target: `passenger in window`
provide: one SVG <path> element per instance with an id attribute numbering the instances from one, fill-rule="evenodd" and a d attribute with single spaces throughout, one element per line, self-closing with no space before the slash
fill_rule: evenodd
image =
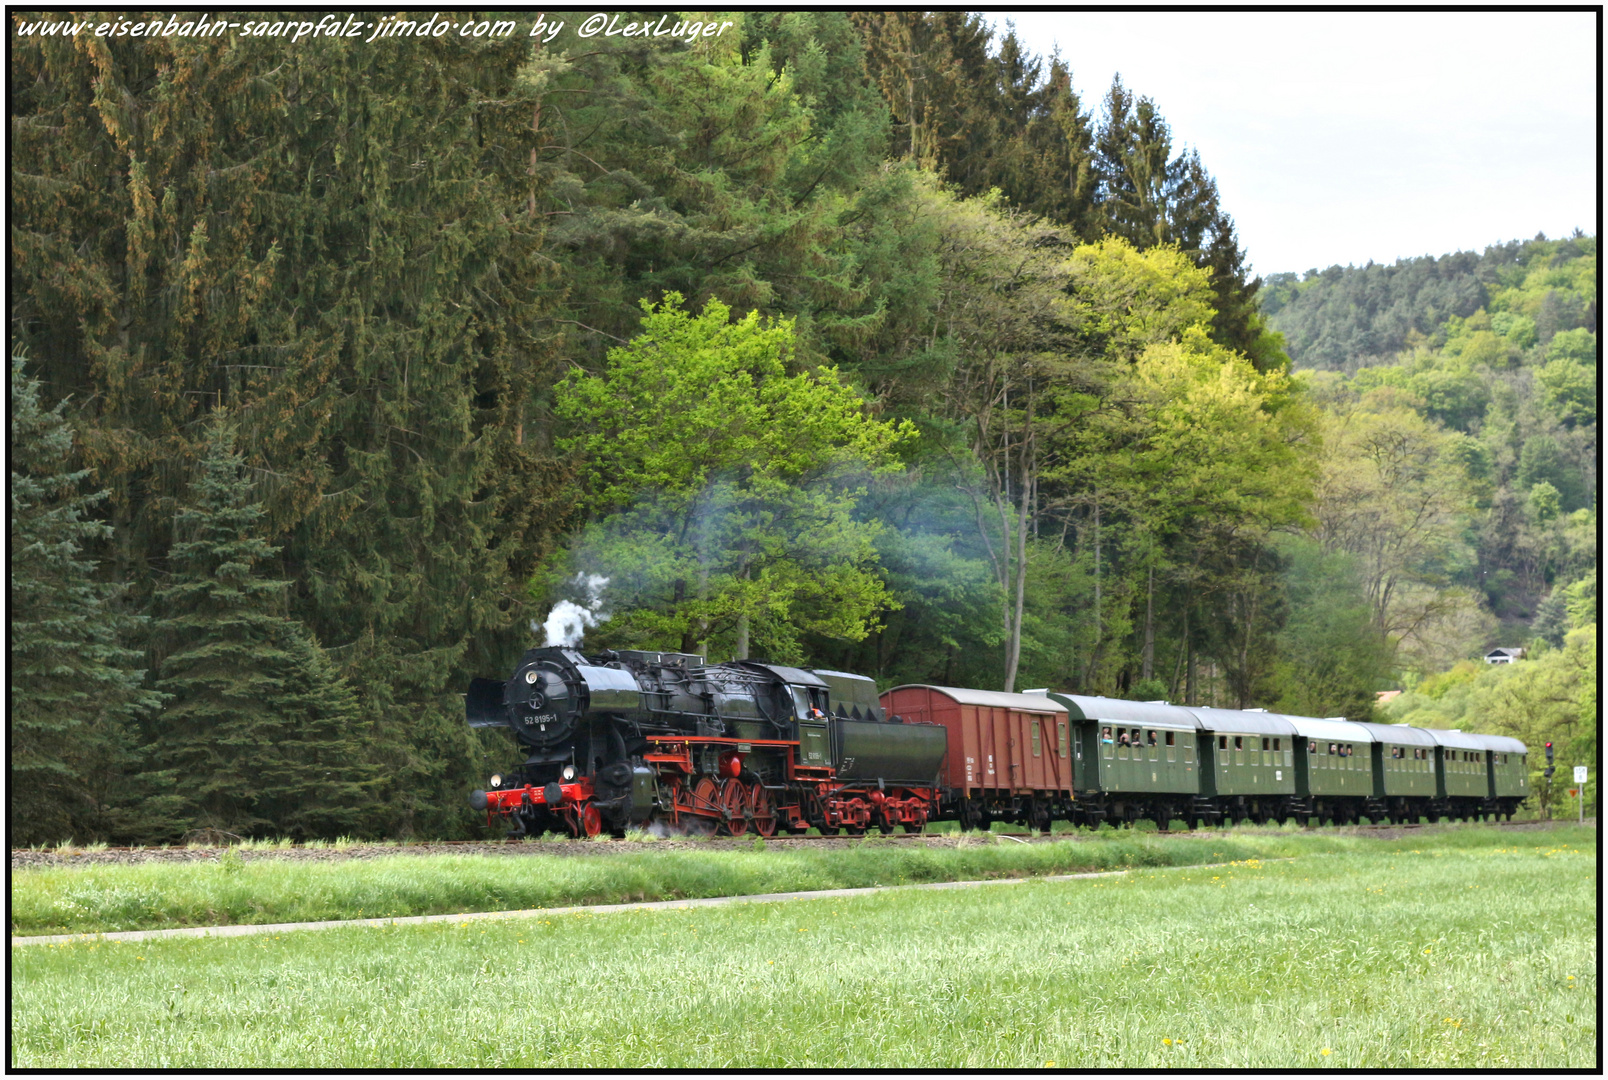
<path id="1" fill-rule="evenodd" d="M 1332 744 L 1328 744 L 1327 754 L 1331 756 L 1336 755 L 1336 744 L 1330 743 Z"/>
<path id="2" fill-rule="evenodd" d="M 1101 738 L 1102 743 L 1106 744 L 1110 744 L 1113 742 L 1112 735 L 1112 730 L 1109 726 L 1102 729 Z"/>
<path id="3" fill-rule="evenodd" d="M 1128 733 L 1125 729 L 1120 732 L 1118 741 L 1120 746 L 1127 747 L 1129 744 L 1129 737 Z"/>
<path id="4" fill-rule="evenodd" d="M 1147 731 L 1148 745 L 1151 746 L 1156 746 L 1157 742 L 1156 733 L 1153 731 Z"/>

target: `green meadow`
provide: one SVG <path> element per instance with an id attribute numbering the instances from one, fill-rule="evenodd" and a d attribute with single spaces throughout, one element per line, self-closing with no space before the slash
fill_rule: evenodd
<path id="1" fill-rule="evenodd" d="M 193 926 L 323 921 L 738 895 L 1184 865 L 1378 848 L 1384 842 L 1376 837 L 1291 828 L 1244 828 L 1170 837 L 1136 830 L 1109 830 L 1030 845 L 999 837 L 974 837 L 955 848 L 868 838 L 845 849 L 809 849 L 756 841 L 737 849 L 701 845 L 616 852 L 604 843 L 578 855 L 579 841 L 531 845 L 535 854 L 399 855 L 329 861 L 247 858 L 228 850 L 215 860 L 180 863 L 108 864 L 13 871 L 11 886 L 11 932 L 15 935 L 86 933 Z M 1441 844 L 1478 847 L 1509 842 L 1506 834 L 1491 829 L 1451 826 L 1435 833 Z"/>
<path id="2" fill-rule="evenodd" d="M 12 1066 L 34 1068 L 484 1068 L 1217 1068 L 1593 1068 L 1598 1052 L 1596 832 L 1564 827 L 1529 834 L 1449 830 L 1391 843 L 1333 837 L 1281 861 L 1240 855 L 1219 866 L 1147 866 L 1118 877 L 953 891 L 888 892 L 848 898 L 205 939 L 12 947 Z M 1298 845 L 1316 837 L 1265 838 Z"/>

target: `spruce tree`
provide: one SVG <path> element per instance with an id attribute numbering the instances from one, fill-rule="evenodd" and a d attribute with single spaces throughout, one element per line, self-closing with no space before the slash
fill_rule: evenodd
<path id="1" fill-rule="evenodd" d="M 108 526 L 88 516 L 107 493 L 82 491 L 89 470 L 70 467 L 74 441 L 60 402 L 48 411 L 41 406 L 39 381 L 26 376 L 21 352 L 11 357 L 9 588 L 9 841 L 14 846 L 67 839 L 123 839 L 160 829 L 161 805 L 141 805 L 146 785 L 117 782 L 138 767 L 136 717 L 156 704 L 158 696 L 143 687 L 138 653 L 125 644 L 144 621 L 118 609 L 119 587 L 94 580 L 95 563 L 84 550 L 110 533 Z"/>
<path id="2" fill-rule="evenodd" d="M 373 767 L 363 765 L 354 694 L 304 626 L 283 613 L 289 581 L 265 577 L 266 564 L 279 551 L 260 535 L 265 510 L 253 500 L 232 426 L 220 410 L 209 420 L 204 455 L 192 487 L 192 503 L 176 514 L 168 583 L 157 589 L 160 690 L 172 697 L 162 716 L 161 757 L 180 777 L 194 823 L 242 835 L 268 832 L 301 836 L 336 835 L 356 830 L 371 798 Z"/>

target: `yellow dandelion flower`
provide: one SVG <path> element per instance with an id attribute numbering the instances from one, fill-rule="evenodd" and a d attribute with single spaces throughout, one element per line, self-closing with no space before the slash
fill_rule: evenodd
<path id="1" fill-rule="evenodd" d="M 1044 1067 L 1056 1067 L 1056 1062 L 1054 1061 L 1046 1061 Z"/>
<path id="2" fill-rule="evenodd" d="M 1329 1048 L 1325 1047 L 1320 1051 L 1323 1056 L 1330 1056 L 1333 1051 Z"/>
<path id="3" fill-rule="evenodd" d="M 1168 1046 L 1172 1045 L 1173 1041 L 1169 1038 L 1163 1038 L 1162 1043 Z"/>

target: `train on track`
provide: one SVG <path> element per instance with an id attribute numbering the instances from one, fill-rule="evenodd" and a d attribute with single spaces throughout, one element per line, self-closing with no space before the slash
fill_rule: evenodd
<path id="1" fill-rule="evenodd" d="M 693 654 L 620 650 L 588 656 L 569 647 L 530 649 L 506 682 L 476 678 L 464 699 L 470 726 L 510 728 L 525 760 L 471 795 L 471 804 L 515 835 L 559 831 L 587 837 L 639 828 L 745 834 L 920 831 L 929 821 L 954 820 L 969 831 L 1002 821 L 1047 831 L 1056 819 L 1083 825 L 1184 821 L 1188 826 L 1298 820 L 1337 824 L 1509 818 L 1530 793 L 1526 746 L 1513 738 L 1461 732 L 1036 691 L 1007 693 L 925 685 L 901 685 L 879 695 L 867 676 L 744 660 L 712 665 Z"/>

